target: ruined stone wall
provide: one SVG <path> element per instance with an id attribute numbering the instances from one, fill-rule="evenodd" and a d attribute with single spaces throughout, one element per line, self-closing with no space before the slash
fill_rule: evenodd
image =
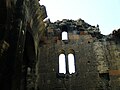
<path id="1" fill-rule="evenodd" d="M 69 26 L 69 21 L 64 20 L 60 22 L 50 23 L 46 30 L 46 35 L 41 42 L 41 44 L 39 48 L 39 55 L 38 57 L 39 59 L 36 65 L 37 79 L 36 83 L 38 90 L 119 90 L 119 72 L 120 48 L 120 44 L 118 41 L 116 45 L 114 38 L 113 40 L 113 35 L 110 39 L 110 36 L 105 36 L 99 33 L 95 28 L 91 29 L 86 29 L 94 26 L 87 25 L 81 24 L 85 26 L 81 27 L 77 28 L 74 28 L 75 22 L 72 22 Z M 68 53 L 69 55 L 71 48 L 74 52 L 75 58 L 75 65 L 76 69 L 75 73 L 71 74 L 67 73 L 68 74 L 62 74 L 62 76 L 59 72 L 59 56 L 61 53 L 61 51 L 64 51 L 65 56 L 66 54 L 66 59 L 68 59 Z M 68 34 L 68 40 L 64 41 L 65 40 L 61 40 L 61 34 L 63 30 L 62 30 L 61 26 L 60 26 L 63 21 L 66 22 L 64 23 L 69 29 L 67 30 Z M 71 29 L 71 25 L 73 26 Z M 88 27 L 84 27 L 86 26 L 90 26 Z"/>

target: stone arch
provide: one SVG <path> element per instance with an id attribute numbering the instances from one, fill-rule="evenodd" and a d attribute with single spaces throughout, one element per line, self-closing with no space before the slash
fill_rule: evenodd
<path id="1" fill-rule="evenodd" d="M 29 85 L 27 83 L 27 79 L 29 75 L 31 75 L 35 73 L 35 68 L 36 56 L 35 49 L 34 40 L 32 35 L 27 29 L 26 34 L 24 48 L 23 58 L 22 67 L 22 79 L 21 77 L 22 81 L 21 79 L 22 85 L 21 84 L 22 88 L 21 86 L 22 90 L 26 90 L 28 88 L 25 86 Z M 30 77 L 29 79 L 31 79 Z"/>
<path id="2" fill-rule="evenodd" d="M 24 49 L 24 53 L 26 60 L 27 66 L 32 68 L 33 66 L 34 63 L 35 65 L 36 55 L 35 50 L 34 39 L 32 35 L 29 30 L 26 31 L 26 36 Z M 31 28 L 27 28 L 29 29 Z"/>
<path id="3" fill-rule="evenodd" d="M 21 88 L 22 90 L 26 90 L 28 88 L 25 86 L 28 86 L 27 80 L 28 77 L 30 80 L 32 79 L 27 76 L 31 75 L 30 76 L 34 74 L 35 74 L 35 67 L 36 57 L 35 48 L 34 39 L 32 35 L 32 33 L 30 33 L 30 28 L 28 27 L 26 31 L 25 33 L 24 31 L 25 36 L 24 51 L 23 56 L 22 67 L 22 71 L 21 75 L 22 73 L 21 82 Z M 33 82 L 32 80 L 31 82 Z"/>

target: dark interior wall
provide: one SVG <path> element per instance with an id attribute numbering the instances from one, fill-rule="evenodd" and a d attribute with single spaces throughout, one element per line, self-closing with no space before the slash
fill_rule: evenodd
<path id="1" fill-rule="evenodd" d="M 9 36 L 8 34 L 10 29 L 8 24 L 10 23 L 10 19 L 11 15 L 12 14 L 8 15 L 11 11 L 12 12 L 10 5 L 11 5 L 11 0 L 7 1 L 8 0 L 0 0 L 0 89 L 3 90 L 7 90 L 11 88 L 11 82 L 13 71 L 12 66 L 13 68 L 12 64 L 13 66 L 13 60 L 11 59 L 12 55 L 10 57 L 9 53 L 10 49 L 9 46 L 10 48 L 10 43 L 8 42 L 10 42 L 8 38 Z M 13 52 L 14 54 L 14 49 Z"/>
<path id="2" fill-rule="evenodd" d="M 45 6 L 41 11 L 40 7 L 38 0 L 30 0 L 32 1 L 24 0 L 0 0 L 0 69 L 0 90 L 26 90 L 27 85 L 25 80 L 27 76 L 26 75 L 26 71 L 27 67 L 31 67 L 32 69 L 32 73 L 30 79 L 33 78 L 34 78 L 32 81 L 35 83 L 35 64 L 37 54 L 37 50 L 39 39 L 39 35 L 41 32 L 41 37 L 42 35 L 41 31 L 45 30 L 44 29 L 44 25 L 43 20 L 47 15 L 43 15 L 47 13 L 45 11 L 43 14 L 42 10 L 46 9 L 45 8 Z M 34 86 L 36 85 L 32 86 L 32 89 L 36 87 Z M 31 33 L 27 33 L 27 31 L 29 32 Z M 27 26 L 28 24 L 29 28 Z M 2 54 L 1 52 L 2 50 Z"/>
<path id="3" fill-rule="evenodd" d="M 0 39 L 1 41 L 4 36 L 5 34 L 5 27 L 7 16 L 7 11 L 6 0 L 1 0 L 0 3 Z"/>
<path id="4" fill-rule="evenodd" d="M 1 0 L 0 3 L 0 12 L 1 10 L 0 15 L 0 24 L 5 24 L 6 23 L 7 15 L 7 11 L 6 0 Z"/>

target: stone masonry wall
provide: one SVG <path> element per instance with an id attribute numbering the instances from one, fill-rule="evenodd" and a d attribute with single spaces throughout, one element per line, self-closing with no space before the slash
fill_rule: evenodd
<path id="1" fill-rule="evenodd" d="M 36 83 L 38 90 L 119 90 L 119 78 L 120 73 L 119 69 L 120 51 L 120 43 L 116 44 L 114 40 L 109 38 L 111 36 L 105 36 L 99 33 L 98 27 L 96 30 L 93 26 L 86 24 L 82 24 L 85 22 L 80 19 L 80 20 L 74 22 L 74 21 L 64 20 L 60 22 L 60 21 L 54 23 L 48 22 L 47 23 L 46 35 L 41 42 L 41 44 L 39 47 L 39 53 L 38 57 L 39 59 L 36 66 L 37 76 L 38 74 Z M 63 50 L 67 61 L 69 52 L 72 49 L 74 51 L 75 61 L 75 73 L 71 74 L 67 73 L 67 74 L 61 76 L 59 73 L 59 59 L 60 51 Z M 61 23 L 63 24 L 67 26 L 68 30 L 66 30 L 68 34 L 68 40 L 65 41 L 61 40 L 61 34 L 62 32 Z M 77 22 L 76 24 L 78 24 L 82 25 L 82 27 L 76 28 L 76 27 L 75 22 Z M 69 23 L 72 22 L 71 24 Z M 92 29 L 89 28 L 91 27 Z"/>

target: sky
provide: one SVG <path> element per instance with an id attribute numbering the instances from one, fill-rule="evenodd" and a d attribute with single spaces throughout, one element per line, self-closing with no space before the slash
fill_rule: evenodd
<path id="1" fill-rule="evenodd" d="M 80 18 L 83 19 L 83 20 L 91 25 L 96 26 L 98 24 L 100 28 L 101 33 L 105 35 L 112 33 L 112 31 L 116 29 L 116 30 L 120 28 L 120 0 L 40 0 L 40 4 L 43 5 L 47 6 L 46 7 L 48 17 L 48 19 L 49 17 L 52 22 L 59 20 L 66 19 L 71 19 L 76 20 Z"/>

